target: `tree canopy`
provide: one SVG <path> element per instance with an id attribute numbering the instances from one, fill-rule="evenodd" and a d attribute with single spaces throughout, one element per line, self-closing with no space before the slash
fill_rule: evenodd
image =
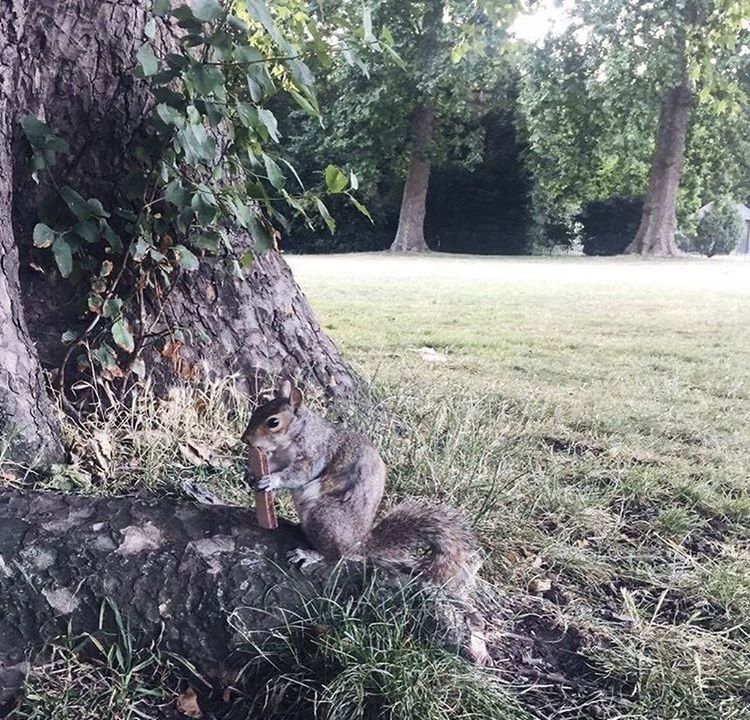
<path id="1" fill-rule="evenodd" d="M 678 1 L 582 0 L 573 4 L 570 22 L 562 32 L 550 35 L 543 44 L 529 49 L 523 60 L 521 106 L 530 146 L 529 159 L 536 182 L 536 202 L 542 215 L 568 215 L 585 202 L 616 196 L 635 197 L 643 195 L 655 141 L 660 106 L 667 90 L 685 81 L 691 96 L 685 167 L 678 197 L 680 214 L 684 218 L 712 194 L 731 192 L 739 194 L 748 192 L 747 153 L 743 152 L 750 125 L 747 102 L 747 22 L 750 17 L 750 4 L 745 0 Z"/>

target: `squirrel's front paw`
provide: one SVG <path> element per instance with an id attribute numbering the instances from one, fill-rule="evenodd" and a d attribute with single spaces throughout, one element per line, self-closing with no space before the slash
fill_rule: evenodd
<path id="1" fill-rule="evenodd" d="M 322 555 L 315 550 L 309 549 L 298 548 L 286 554 L 290 564 L 299 564 L 300 569 L 303 569 L 309 566 L 320 562 L 324 559 Z"/>
<path id="2" fill-rule="evenodd" d="M 273 473 L 263 477 L 257 482 L 255 486 L 257 490 L 268 491 L 279 489 L 281 482 L 279 476 Z"/>

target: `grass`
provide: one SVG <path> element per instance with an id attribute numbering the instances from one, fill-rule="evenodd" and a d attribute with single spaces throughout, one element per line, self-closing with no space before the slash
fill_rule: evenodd
<path id="1" fill-rule="evenodd" d="M 173 716 L 169 711 L 177 696 L 173 679 L 173 661 L 161 656 L 156 646 L 139 647 L 135 645 L 130 630 L 116 607 L 104 605 L 100 617 L 100 626 L 96 633 L 77 636 L 69 634 L 52 642 L 47 663 L 32 668 L 26 680 L 23 701 L 9 714 L 9 720 L 137 720 L 144 718 L 165 719 Z"/>
<path id="2" fill-rule="evenodd" d="M 512 701 L 537 718 L 567 718 L 743 720 L 750 717 L 750 330 L 747 323 L 750 265 L 739 261 L 642 261 L 631 259 L 543 259 L 358 255 L 288 258 L 323 327 L 394 412 L 388 428 L 367 417 L 354 418 L 376 441 L 389 467 L 388 505 L 409 494 L 440 498 L 463 508 L 472 518 L 486 554 L 483 576 L 514 601 L 493 626 L 502 651 L 496 674 Z M 175 393 L 169 400 L 122 408 L 90 426 L 86 434 L 69 430 L 77 461 L 57 471 L 45 484 L 106 494 L 143 486 L 155 492 L 177 492 L 183 478 L 198 479 L 238 503 L 248 500 L 239 484 L 237 438 L 248 413 L 247 403 L 228 391 L 231 382 L 198 393 Z M 295 660 L 307 673 L 307 683 L 333 698 L 370 696 L 372 672 L 435 666 L 439 675 L 474 682 L 441 656 L 407 662 L 406 635 L 389 635 L 393 651 L 379 667 L 371 655 L 379 635 L 347 610 L 315 607 L 313 613 L 333 612 L 331 624 L 352 629 L 348 642 Z M 320 669 L 337 663 L 342 671 L 319 686 Z M 518 651 L 511 641 L 521 635 L 534 637 L 533 647 Z M 335 717 L 333 701 L 317 705 L 319 717 Z M 484 717 L 509 717 L 500 704 Z M 414 676 L 406 676 L 408 687 L 424 684 Z M 275 677 L 288 677 L 289 661 Z M 355 706 L 349 717 L 366 717 Z M 443 717 L 431 709 L 424 718 Z"/>
<path id="3" fill-rule="evenodd" d="M 239 676 L 238 684 L 244 687 L 247 700 L 242 706 L 242 718 L 272 718 L 276 720 L 307 720 L 318 716 L 333 720 L 369 719 L 410 720 L 423 717 L 432 720 L 478 720 L 495 716 L 513 720 L 531 720 L 502 684 L 474 669 L 434 642 L 436 616 L 440 614 L 438 598 L 413 582 L 396 589 L 383 588 L 376 572 L 355 596 L 334 583 L 319 597 L 308 599 L 295 614 L 287 613 L 279 629 L 258 639 L 251 633 L 246 635 L 249 660 Z"/>

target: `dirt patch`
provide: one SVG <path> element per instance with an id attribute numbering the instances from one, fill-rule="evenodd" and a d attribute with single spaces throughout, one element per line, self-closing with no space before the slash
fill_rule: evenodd
<path id="1" fill-rule="evenodd" d="M 535 717 L 551 720 L 573 717 L 571 710 L 577 708 L 575 718 L 606 718 L 626 711 L 629 704 L 622 696 L 622 688 L 603 672 L 599 673 L 585 651 L 596 639 L 587 637 L 575 627 L 559 625 L 556 620 L 535 608 L 508 620 L 490 634 L 488 646 L 498 672 L 517 693 L 517 700 Z"/>
<path id="2" fill-rule="evenodd" d="M 551 436 L 543 436 L 542 443 L 554 452 L 578 456 L 589 455 L 596 457 L 602 454 L 605 450 L 600 447 L 587 444 L 579 441 Z"/>

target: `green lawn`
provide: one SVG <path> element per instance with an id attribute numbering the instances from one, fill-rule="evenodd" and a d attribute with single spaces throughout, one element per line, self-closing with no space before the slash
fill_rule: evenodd
<path id="1" fill-rule="evenodd" d="M 750 262 L 722 260 L 642 261 L 632 259 L 424 257 L 373 255 L 288 257 L 324 328 L 389 403 L 408 432 L 377 434 L 389 467 L 392 498 L 411 493 L 445 497 L 473 514 L 487 554 L 485 576 L 517 595 L 551 584 L 537 608 L 580 632 L 579 652 L 610 694 L 626 699 L 590 715 L 637 718 L 750 718 Z M 573 701 L 562 705 L 560 717 L 577 717 Z"/>
<path id="2" fill-rule="evenodd" d="M 490 633 L 499 655 L 489 676 L 413 640 L 403 607 L 322 605 L 299 623 L 336 627 L 316 643 L 300 642 L 305 633 L 280 638 L 284 665 L 269 663 L 270 690 L 313 692 L 319 718 L 370 718 L 388 706 L 391 720 L 496 719 L 750 720 L 750 262 L 724 260 L 642 261 L 632 259 L 424 257 L 369 255 L 288 257 L 322 325 L 391 411 L 386 417 L 350 416 L 379 445 L 389 468 L 388 505 L 410 494 L 442 499 L 461 507 L 472 519 L 486 556 L 479 602 L 491 615 Z M 237 503 L 247 503 L 238 438 L 249 414 L 245 399 L 226 392 L 231 380 L 204 391 L 174 393 L 167 402 L 143 398 L 79 429 L 66 424 L 67 439 L 75 448 L 75 462 L 40 481 L 42 486 L 102 493 L 139 490 L 179 492 L 182 479 L 197 479 Z M 160 717 L 144 711 L 143 687 L 169 705 L 172 697 L 151 654 L 140 672 L 110 661 L 89 668 L 63 649 L 56 665 L 32 678 L 28 701 L 17 718 L 40 720 L 65 697 L 71 707 L 89 707 L 91 718 Z M 117 708 L 138 707 L 141 716 L 96 705 L 109 685 L 121 687 Z M 371 707 L 370 716 L 346 709 Z M 442 693 L 428 692 L 438 682 Z"/>

